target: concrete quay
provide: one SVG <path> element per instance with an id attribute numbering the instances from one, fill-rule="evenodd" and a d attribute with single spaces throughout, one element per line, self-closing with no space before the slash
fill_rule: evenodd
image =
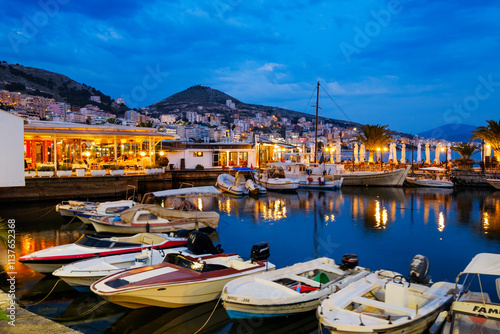
<path id="1" fill-rule="evenodd" d="M 12 314 L 15 317 L 13 322 L 9 322 L 3 319 L 0 319 L 0 333 L 11 334 L 37 334 L 41 333 L 62 334 L 79 334 L 80 332 L 67 327 L 63 325 L 31 312 L 21 307 L 16 303 L 14 303 L 15 309 Z M 12 307 L 10 303 L 9 295 L 1 290 L 0 291 L 0 310 L 8 315 L 11 314 L 9 307 Z"/>
<path id="2" fill-rule="evenodd" d="M 47 177 L 25 178 L 26 183 L 24 187 L 12 187 L 0 188 L 0 202 L 60 200 L 78 199 L 85 200 L 92 200 L 104 198 L 114 198 L 128 196 L 132 195 L 135 188 L 135 195 L 142 194 L 146 192 L 176 188 L 183 182 L 189 183 L 198 182 L 206 182 L 214 185 L 218 175 L 222 173 L 227 173 L 230 171 L 217 169 L 219 170 L 177 170 L 167 171 L 161 174 L 141 174 L 118 176 L 96 176 L 74 177 Z"/>

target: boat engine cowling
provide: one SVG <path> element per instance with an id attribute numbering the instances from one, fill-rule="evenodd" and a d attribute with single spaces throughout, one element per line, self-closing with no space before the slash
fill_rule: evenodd
<path id="1" fill-rule="evenodd" d="M 217 247 L 214 246 L 212 241 L 209 236 L 205 233 L 200 231 L 192 231 L 188 237 L 187 243 L 187 247 L 189 251 L 196 255 L 209 253 L 212 254 L 219 254 L 223 252 L 219 244 Z"/>
<path id="2" fill-rule="evenodd" d="M 254 261 L 259 261 L 266 260 L 270 257 L 269 244 L 265 242 L 261 242 L 252 246 L 250 258 Z"/>
<path id="3" fill-rule="evenodd" d="M 354 254 L 345 254 L 342 258 L 342 266 L 344 270 L 347 269 L 352 269 L 358 266 L 359 260 L 358 256 Z"/>
<path id="4" fill-rule="evenodd" d="M 425 284 L 428 283 L 430 279 L 427 276 L 430 267 L 430 263 L 427 257 L 418 254 L 414 256 L 411 262 L 409 275 L 410 281 L 421 284 Z"/>

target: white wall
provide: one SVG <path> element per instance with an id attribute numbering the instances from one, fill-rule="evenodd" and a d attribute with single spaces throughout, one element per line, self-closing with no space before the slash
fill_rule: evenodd
<path id="1" fill-rule="evenodd" d="M 25 186 L 24 167 L 24 120 L 21 118 L 13 115 L 0 109 L 0 187 Z"/>

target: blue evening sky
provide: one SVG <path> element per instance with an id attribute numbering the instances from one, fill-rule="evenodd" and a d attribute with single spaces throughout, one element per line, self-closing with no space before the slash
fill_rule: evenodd
<path id="1" fill-rule="evenodd" d="M 38 0 L 9 1 L 1 0 L 0 60 L 48 70 L 64 74 L 77 81 L 94 87 L 115 99 L 122 96 L 131 107 L 147 106 L 193 85 L 202 84 L 225 92 L 246 103 L 276 106 L 314 114 L 310 99 L 318 80 L 330 97 L 321 89 L 320 104 L 323 116 L 369 124 L 387 124 L 392 130 L 416 133 L 447 124 L 485 125 L 488 119 L 498 120 L 500 99 L 500 3 L 493 1 L 459 1 L 393 0 L 389 1 L 335 0 L 261 1 L 225 0 L 196 1 L 64 0 Z"/>

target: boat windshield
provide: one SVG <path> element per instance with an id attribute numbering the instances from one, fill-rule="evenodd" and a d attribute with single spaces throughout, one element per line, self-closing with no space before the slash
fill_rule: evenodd
<path id="1" fill-rule="evenodd" d="M 94 236 L 88 235 L 84 235 L 74 243 L 76 244 L 87 247 L 106 248 L 113 248 L 141 246 L 141 244 L 139 243 L 122 242 L 118 241 L 108 238 L 101 238 Z"/>
<path id="2" fill-rule="evenodd" d="M 118 206 L 116 207 L 109 207 L 105 209 L 105 213 L 108 214 L 117 214 L 122 212 L 130 208 L 129 206 Z"/>
<path id="3" fill-rule="evenodd" d="M 469 314 L 460 313 L 456 312 L 454 318 L 452 333 L 478 333 L 491 334 L 500 332 L 500 319 L 489 318 L 482 316 L 477 316 Z"/>
<path id="4" fill-rule="evenodd" d="M 220 270 L 224 269 L 228 269 L 228 267 L 223 265 L 217 264 L 211 264 L 205 263 L 189 260 L 182 256 L 182 255 L 169 253 L 164 261 L 173 264 L 180 267 L 199 272 L 206 272 Z"/>

